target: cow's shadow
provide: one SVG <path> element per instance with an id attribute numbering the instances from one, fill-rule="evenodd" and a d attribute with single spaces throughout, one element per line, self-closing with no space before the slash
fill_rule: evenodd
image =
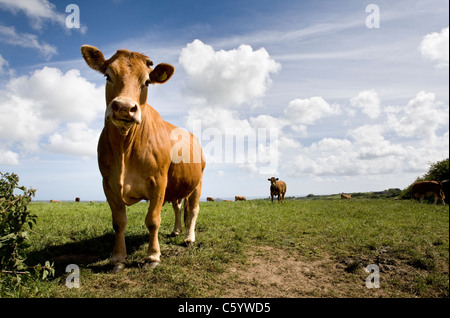
<path id="1" fill-rule="evenodd" d="M 54 262 L 55 278 L 66 275 L 66 267 L 70 264 L 74 264 L 80 267 L 87 267 L 94 272 L 109 272 L 114 267 L 109 263 L 109 259 L 113 250 L 114 240 L 114 233 L 111 232 L 97 237 L 53 246 L 47 246 L 41 250 L 28 253 L 26 263 L 30 266 L 34 266 L 38 264 L 44 265 L 46 261 Z M 126 240 L 127 254 L 130 255 L 141 248 L 141 246 L 148 243 L 148 234 L 140 234 L 138 235 L 127 235 Z M 127 267 L 137 267 L 141 265 L 137 262 L 131 262 L 126 264 Z"/>

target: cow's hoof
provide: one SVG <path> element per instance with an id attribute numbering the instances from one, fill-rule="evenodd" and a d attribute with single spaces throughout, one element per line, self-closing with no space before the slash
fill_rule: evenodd
<path id="1" fill-rule="evenodd" d="M 153 269 L 157 267 L 157 265 L 158 267 L 160 262 L 156 261 L 148 261 L 150 262 L 146 262 L 144 266 L 144 268 L 149 269 Z"/>
<path id="2" fill-rule="evenodd" d="M 115 264 L 114 268 L 109 272 L 111 273 L 118 273 L 123 271 L 125 267 L 125 264 L 123 263 L 118 263 L 116 264 Z"/>
<path id="3" fill-rule="evenodd" d="M 194 242 L 189 240 L 190 241 L 184 241 L 185 246 L 189 248 L 190 248 L 194 246 Z"/>
<path id="4" fill-rule="evenodd" d="M 171 237 L 175 237 L 180 235 L 182 233 L 174 231 L 170 234 Z"/>

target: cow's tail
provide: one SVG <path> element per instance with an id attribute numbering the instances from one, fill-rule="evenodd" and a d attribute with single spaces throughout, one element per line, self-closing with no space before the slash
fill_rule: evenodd
<path id="1" fill-rule="evenodd" d="M 188 216 L 188 205 L 187 198 L 184 198 L 183 202 L 184 212 L 184 219 L 183 217 L 184 221 L 185 227 L 186 228 Z"/>

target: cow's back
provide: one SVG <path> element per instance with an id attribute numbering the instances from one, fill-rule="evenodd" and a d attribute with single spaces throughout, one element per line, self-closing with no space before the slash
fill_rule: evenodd
<path id="1" fill-rule="evenodd" d="M 440 182 L 434 181 L 421 181 L 414 183 L 412 189 L 412 194 L 425 194 L 429 192 L 437 193 L 437 194 L 441 192 L 442 185 Z"/>
<path id="2" fill-rule="evenodd" d="M 276 183 L 277 185 L 280 189 L 281 193 L 285 193 L 286 191 L 286 184 L 285 182 L 280 180 L 281 181 L 277 181 Z"/>
<path id="3" fill-rule="evenodd" d="M 286 191 L 286 184 L 284 181 L 278 180 L 275 185 L 271 185 L 271 189 L 270 187 L 271 192 L 276 193 L 280 192 L 281 193 L 285 193 Z"/>

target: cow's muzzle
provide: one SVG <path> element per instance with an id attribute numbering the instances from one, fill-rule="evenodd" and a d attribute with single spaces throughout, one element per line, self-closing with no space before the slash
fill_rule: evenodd
<path id="1" fill-rule="evenodd" d="M 107 107 L 105 116 L 107 120 L 111 120 L 116 126 L 121 126 L 141 123 L 141 110 L 139 104 L 132 99 L 125 97 L 118 97 L 113 99 Z"/>

